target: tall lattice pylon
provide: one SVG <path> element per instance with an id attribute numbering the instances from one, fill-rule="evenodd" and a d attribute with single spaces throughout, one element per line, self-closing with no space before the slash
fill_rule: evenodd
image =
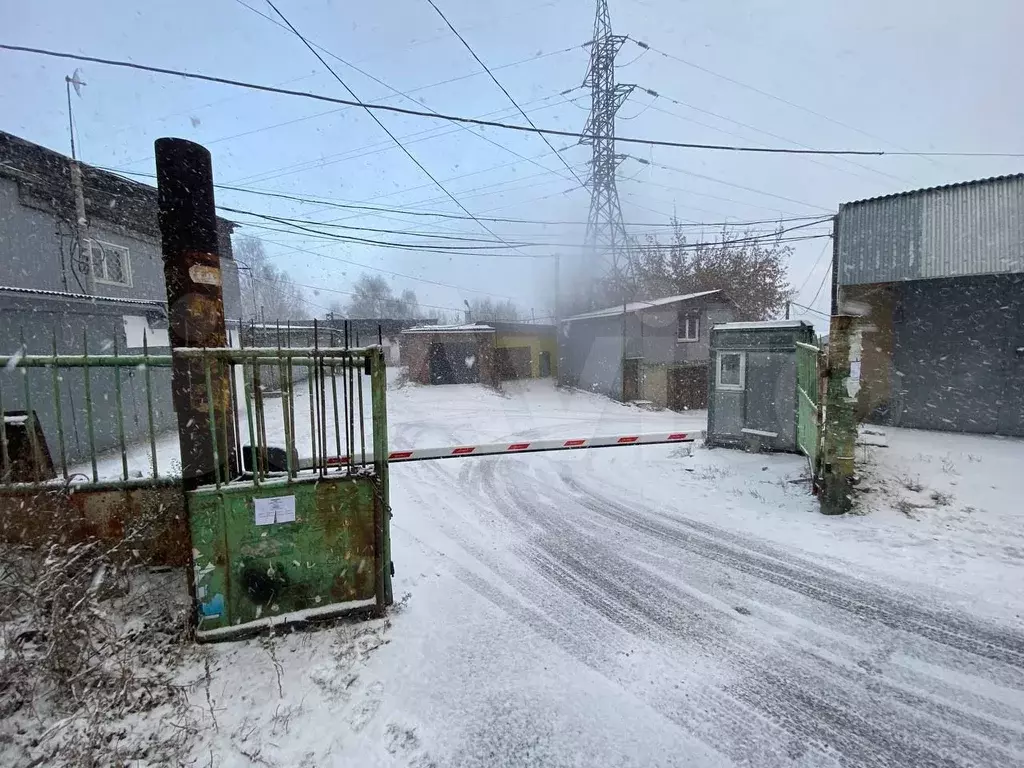
<path id="1" fill-rule="evenodd" d="M 626 299 L 632 279 L 626 234 L 616 184 L 616 170 L 623 157 L 615 152 L 615 119 L 618 109 L 636 86 L 623 84 L 617 85 L 615 79 L 615 56 L 627 38 L 612 34 L 608 0 L 597 0 L 596 12 L 589 67 L 583 85 L 591 90 L 592 106 L 581 143 L 592 145 L 592 158 L 588 186 L 592 194 L 585 240 L 586 256 L 602 266 L 601 271 L 619 299 Z"/>

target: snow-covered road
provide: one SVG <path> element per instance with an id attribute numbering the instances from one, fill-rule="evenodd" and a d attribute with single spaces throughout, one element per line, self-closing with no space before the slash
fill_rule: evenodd
<path id="1" fill-rule="evenodd" d="M 891 550 L 878 541 L 889 525 L 917 525 L 913 519 L 822 518 L 800 482 L 802 459 L 697 449 L 691 458 L 677 445 L 402 464 L 391 468 L 396 607 L 389 620 L 276 639 L 274 665 L 268 664 L 265 639 L 213 648 L 212 702 L 221 724 L 195 753 L 202 760 L 212 753 L 218 765 L 250 765 L 253 754 L 269 765 L 534 766 L 1006 766 L 1024 763 L 1024 637 L 1020 616 L 1023 561 L 978 549 L 981 565 L 958 563 L 940 543 Z M 635 430 L 654 431 L 701 428 L 705 414 L 654 413 L 578 393 L 558 392 L 545 382 L 511 384 L 504 396 L 476 387 L 406 387 L 389 392 L 393 448 L 522 437 L 570 437 Z M 996 591 L 990 605 L 967 608 L 984 590 Z M 935 588 L 938 573 L 963 589 Z"/>

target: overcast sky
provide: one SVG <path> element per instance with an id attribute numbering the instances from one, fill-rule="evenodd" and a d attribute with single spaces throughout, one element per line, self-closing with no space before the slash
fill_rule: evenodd
<path id="1" fill-rule="evenodd" d="M 1024 152 L 1024 101 L 1019 97 L 1024 9 L 1019 0 L 859 0 L 777 0 L 755 4 L 736 0 L 610 0 L 614 31 L 651 44 L 649 53 L 628 41 L 620 52 L 617 78 L 660 93 L 635 92 L 619 112 L 618 135 L 681 141 L 832 148 Z M 80 155 L 86 163 L 153 174 L 152 142 L 163 135 L 188 138 L 210 147 L 217 182 L 352 203 L 463 214 L 361 110 L 97 65 L 83 65 L 84 95 L 74 100 Z M 625 160 L 619 170 L 619 190 L 629 231 L 647 232 L 673 214 L 692 222 L 742 221 L 833 212 L 840 202 L 920 187 L 1024 170 L 1024 159 L 895 157 L 843 159 L 741 154 L 619 145 L 620 150 L 658 165 Z M 116 0 L 0 0 L 0 42 L 82 53 L 345 97 L 345 90 L 294 35 L 233 0 L 180 0 L 171 4 Z M 349 3 L 332 0 L 278 0 L 278 6 L 303 35 L 391 88 L 324 54 L 327 61 L 362 100 L 417 107 L 395 88 L 438 111 L 524 122 L 425 0 Z M 589 197 L 539 137 L 384 113 L 379 117 L 423 166 L 475 215 L 579 223 L 548 226 L 487 222 L 492 231 L 510 241 L 553 244 L 530 252 L 569 251 L 583 236 Z M 524 0 L 520 3 L 435 0 L 537 126 L 582 130 L 590 102 L 582 84 L 595 11 L 592 0 Z M 542 316 L 550 307 L 551 260 L 503 259 L 374 248 L 246 227 L 242 231 L 262 236 L 277 262 L 308 288 L 311 311 L 321 314 L 364 268 L 338 259 L 415 277 L 387 276 L 397 290 L 413 288 L 423 303 L 453 308 L 477 296 L 509 297 Z M 67 153 L 69 149 L 64 82 L 74 63 L 0 51 L 0 129 Z M 474 221 L 372 214 L 219 190 L 217 203 L 257 212 L 357 226 L 491 239 Z M 827 239 L 799 244 L 789 272 L 800 302 L 810 303 L 825 276 Z M 590 148 L 552 137 L 567 163 L 584 178 Z M 349 232 L 367 237 L 468 246 L 476 242 L 424 240 L 407 235 Z M 274 15 L 262 0 L 243 0 L 261 13 Z M 827 310 L 827 289 L 817 294 L 816 307 Z"/>

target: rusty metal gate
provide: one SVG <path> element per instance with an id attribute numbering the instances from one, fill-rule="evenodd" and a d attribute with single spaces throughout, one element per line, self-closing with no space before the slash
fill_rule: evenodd
<path id="1" fill-rule="evenodd" d="M 311 619 L 357 608 L 381 610 L 392 601 L 387 456 L 386 380 L 383 351 L 379 348 L 316 348 L 178 349 L 175 354 L 202 363 L 213 445 L 245 445 L 233 464 L 217 455 L 214 482 L 187 492 L 200 639 L 216 639 L 253 625 Z M 211 371 L 218 362 L 229 365 L 233 416 L 227 424 L 216 421 Z M 261 381 L 272 371 L 278 384 L 270 397 Z M 299 449 L 312 459 L 299 463 Z M 372 405 L 364 407 L 367 393 Z M 343 454 L 345 462 L 333 460 Z"/>
<path id="2" fill-rule="evenodd" d="M 819 468 L 819 460 L 821 444 L 820 387 L 819 367 L 820 351 L 816 346 L 796 341 L 796 353 L 797 375 L 796 379 L 797 395 L 797 446 L 808 458 L 813 478 L 817 479 Z"/>

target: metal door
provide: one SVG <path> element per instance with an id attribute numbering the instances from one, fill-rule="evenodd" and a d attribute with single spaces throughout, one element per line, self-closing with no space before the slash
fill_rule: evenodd
<path id="1" fill-rule="evenodd" d="M 809 459 L 813 475 L 817 475 L 820 440 L 819 395 L 819 350 L 816 346 L 797 342 L 796 347 L 797 379 L 797 446 Z"/>
<path id="2" fill-rule="evenodd" d="M 631 401 L 639 399 L 639 359 L 627 359 L 623 361 L 623 401 Z"/>
<path id="3" fill-rule="evenodd" d="M 1009 329 L 1008 336 L 1006 374 L 1003 391 L 1002 402 L 999 413 L 998 430 L 1000 434 L 1015 436 L 1024 436 L 1024 302 L 1019 297 L 1020 286 L 1018 284 L 1016 302 L 1015 325 Z"/>

